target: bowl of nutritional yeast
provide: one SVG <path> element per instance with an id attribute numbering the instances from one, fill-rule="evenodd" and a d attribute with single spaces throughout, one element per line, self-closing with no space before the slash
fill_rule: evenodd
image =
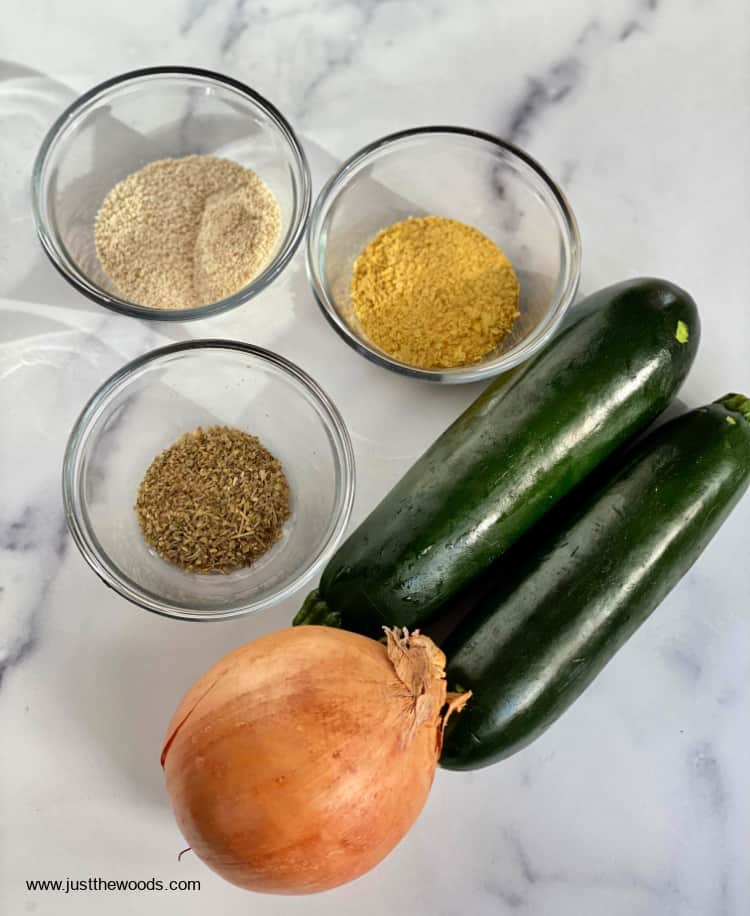
<path id="1" fill-rule="evenodd" d="M 303 235 L 310 207 L 310 175 L 304 153 L 290 125 L 278 110 L 249 87 L 221 74 L 186 67 L 159 67 L 126 73 L 96 86 L 73 103 L 55 122 L 42 144 L 33 169 L 32 205 L 39 238 L 54 266 L 76 289 L 103 306 L 137 317 L 174 320 L 204 317 L 239 306 L 267 287 L 290 261 Z"/>
<path id="2" fill-rule="evenodd" d="M 412 128 L 374 141 L 347 160 L 325 185 L 313 207 L 307 239 L 307 266 L 314 294 L 327 320 L 351 347 L 380 366 L 425 380 L 447 383 L 479 381 L 506 371 L 531 357 L 550 340 L 576 295 L 580 271 L 581 245 L 575 217 L 562 191 L 538 163 L 519 148 L 481 131 L 451 126 Z"/>

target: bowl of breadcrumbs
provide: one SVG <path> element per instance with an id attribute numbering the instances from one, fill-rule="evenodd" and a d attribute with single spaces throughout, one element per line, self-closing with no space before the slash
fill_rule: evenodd
<path id="1" fill-rule="evenodd" d="M 550 340 L 574 298 L 580 274 L 580 239 L 574 215 L 562 191 L 532 158 L 514 146 L 486 133 L 455 127 L 425 127 L 404 131 L 378 140 L 353 155 L 326 184 L 313 207 L 307 241 L 307 265 L 313 292 L 326 318 L 350 346 L 380 366 L 429 381 L 449 383 L 476 381 L 498 375 L 527 360 Z"/>
<path id="2" fill-rule="evenodd" d="M 215 73 L 189 68 L 152 68 L 118 76 L 86 92 L 53 124 L 40 149 L 33 169 L 33 208 L 39 238 L 52 263 L 74 287 L 101 305 L 138 317 L 182 320 L 215 314 L 240 305 L 262 291 L 288 265 L 304 234 L 310 203 L 310 176 L 304 153 L 290 125 L 275 107 L 245 85 Z"/>

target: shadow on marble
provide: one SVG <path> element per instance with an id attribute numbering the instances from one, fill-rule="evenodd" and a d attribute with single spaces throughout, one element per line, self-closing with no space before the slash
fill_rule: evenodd
<path id="1" fill-rule="evenodd" d="M 31 179 L 33 163 L 42 140 L 56 117 L 78 95 L 70 87 L 40 71 L 6 60 L 0 60 L 0 119 L 4 125 L 0 136 L 0 163 L 3 175 L 3 187 L 0 193 L 3 213 L 0 228 L 0 295 L 24 301 L 81 308 L 83 304 L 80 295 L 58 276 L 41 249 L 33 222 L 31 206 Z"/>
<path id="2" fill-rule="evenodd" d="M 19 341 L 26 341 L 37 339 L 44 341 L 63 334 L 69 334 L 73 329 L 65 322 L 46 315 L 18 310 L 5 306 L 2 310 L 2 320 L 0 324 L 0 345 L 13 343 Z"/>

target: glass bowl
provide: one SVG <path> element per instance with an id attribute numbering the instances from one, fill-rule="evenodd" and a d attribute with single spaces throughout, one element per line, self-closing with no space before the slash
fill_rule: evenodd
<path id="1" fill-rule="evenodd" d="M 54 123 L 42 144 L 34 164 L 32 182 L 33 213 L 39 238 L 54 266 L 72 286 L 101 305 L 137 317 L 164 320 L 194 319 L 222 312 L 244 303 L 267 287 L 289 262 L 302 239 L 310 207 L 310 174 L 305 155 L 290 125 L 278 110 L 251 89 L 234 80 L 212 72 L 182 67 L 158 67 L 131 72 L 108 80 L 81 96 Z M 256 171 L 278 199 L 281 213 L 281 233 L 275 251 L 261 272 L 246 286 L 225 299 L 195 308 L 168 310 L 140 305 L 122 298 L 102 269 L 95 250 L 94 219 L 106 195 L 117 182 L 154 160 L 194 154 L 213 155 L 233 160 Z"/>
<path id="2" fill-rule="evenodd" d="M 85 406 L 70 435 L 63 463 L 63 495 L 66 518 L 73 537 L 84 558 L 104 582 L 130 601 L 156 613 L 183 619 L 219 619 L 243 615 L 285 599 L 333 552 L 348 523 L 354 495 L 354 460 L 350 439 L 337 409 L 317 384 L 303 371 L 281 357 L 257 347 L 224 340 L 203 340 L 166 346 L 134 360 L 108 379 Z M 280 460 L 290 485 L 290 515 L 279 541 L 250 567 L 225 574 L 190 573 L 161 559 L 143 540 L 134 507 L 139 484 L 153 458 L 187 431 L 211 425 L 228 425 L 255 435 Z"/>
<path id="3" fill-rule="evenodd" d="M 423 127 L 400 132 L 375 141 L 347 160 L 323 188 L 313 208 L 307 239 L 307 268 L 314 294 L 327 319 L 348 344 L 373 362 L 406 375 L 444 383 L 472 382 L 497 375 L 528 359 L 550 339 L 573 300 L 579 280 L 581 249 L 577 224 L 565 196 L 541 167 L 523 151 L 490 135 L 458 127 Z M 500 346 L 476 363 L 453 368 L 427 369 L 405 364 L 386 353 L 366 338 L 352 307 L 350 285 L 354 261 L 368 241 L 382 229 L 409 216 L 441 215 L 473 225 L 498 244 L 511 260 L 520 283 L 519 318 Z"/>

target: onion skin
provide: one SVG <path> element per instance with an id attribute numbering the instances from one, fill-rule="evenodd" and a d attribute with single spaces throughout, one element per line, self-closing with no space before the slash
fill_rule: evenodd
<path id="1" fill-rule="evenodd" d="M 195 853 L 213 870 L 239 887 L 268 893 L 303 894 L 327 890 L 358 877 L 380 862 L 408 831 L 424 805 L 434 777 L 446 717 L 469 697 L 447 697 L 444 676 L 444 655 L 425 636 L 389 633 L 387 646 L 351 632 L 324 627 L 310 626 L 280 630 L 239 648 L 216 664 L 194 684 L 180 703 L 169 726 L 161 760 L 178 826 Z"/>

